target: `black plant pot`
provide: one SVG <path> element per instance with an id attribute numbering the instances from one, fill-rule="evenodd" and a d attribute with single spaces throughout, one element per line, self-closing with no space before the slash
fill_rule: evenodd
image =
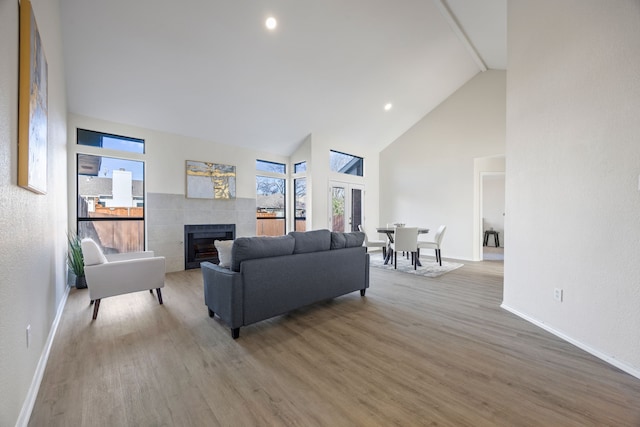
<path id="1" fill-rule="evenodd" d="M 87 288 L 86 276 L 84 275 L 80 276 L 76 276 L 75 287 L 78 289 L 82 289 Z"/>

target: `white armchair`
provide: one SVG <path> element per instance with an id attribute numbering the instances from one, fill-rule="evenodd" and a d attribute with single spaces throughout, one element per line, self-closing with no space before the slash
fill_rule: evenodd
<path id="1" fill-rule="evenodd" d="M 96 320 L 101 299 L 133 292 L 148 290 L 152 293 L 156 289 L 159 304 L 163 304 L 161 290 L 164 286 L 165 270 L 165 257 L 155 257 L 152 251 L 105 255 L 93 239 L 85 238 L 81 242 L 85 268 L 85 274 L 91 302 L 94 303 L 93 319 Z"/>

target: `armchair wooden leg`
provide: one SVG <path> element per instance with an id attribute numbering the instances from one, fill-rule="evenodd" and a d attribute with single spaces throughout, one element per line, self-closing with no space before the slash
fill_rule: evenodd
<path id="1" fill-rule="evenodd" d="M 366 290 L 367 289 L 361 289 L 360 291 L 360 295 L 363 296 L 365 296 Z"/>
<path id="2" fill-rule="evenodd" d="M 152 295 L 153 294 L 153 290 L 151 289 L 149 289 L 149 291 Z"/>
<path id="3" fill-rule="evenodd" d="M 99 308 L 101 300 L 102 299 L 96 299 L 94 302 L 93 319 L 94 321 L 97 317 Z"/>
<path id="4" fill-rule="evenodd" d="M 159 300 L 159 304 L 161 304 L 162 306 L 163 302 L 162 298 L 161 289 L 159 288 L 156 289 L 158 300 Z"/>
<path id="5" fill-rule="evenodd" d="M 208 311 L 209 317 L 213 318 L 215 316 L 215 312 L 210 309 L 208 309 Z"/>
<path id="6" fill-rule="evenodd" d="M 233 339 L 237 339 L 239 336 L 239 334 L 240 328 L 232 328 L 231 330 L 231 334 Z"/>

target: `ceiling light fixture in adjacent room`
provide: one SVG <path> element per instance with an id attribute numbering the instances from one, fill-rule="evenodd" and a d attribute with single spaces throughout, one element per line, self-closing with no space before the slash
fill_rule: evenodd
<path id="1" fill-rule="evenodd" d="M 266 27 L 270 30 L 274 30 L 276 27 L 277 26 L 277 22 L 275 18 L 273 17 L 268 17 L 265 22 Z"/>
<path id="2" fill-rule="evenodd" d="M 385 103 L 384 110 L 387 111 L 388 111 L 392 109 L 392 105 L 391 103 L 387 103 L 386 105 Z"/>

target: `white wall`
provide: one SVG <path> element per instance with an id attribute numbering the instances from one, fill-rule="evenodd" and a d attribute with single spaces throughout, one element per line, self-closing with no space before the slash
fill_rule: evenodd
<path id="1" fill-rule="evenodd" d="M 508 254 L 505 258 L 504 306 L 639 377 L 640 373 L 640 222 L 640 194 L 639 190 L 640 156 L 640 2 L 636 0 L 603 1 L 599 0 L 510 1 L 508 11 L 507 134 L 506 229 L 509 234 Z M 564 302 L 558 302 L 553 299 L 554 288 L 564 289 Z"/>
<path id="2" fill-rule="evenodd" d="M 46 195 L 38 195 L 17 186 L 18 36 L 18 1 L 0 1 L 0 99 L 0 204 L 2 211 L 0 218 L 0 357 L 0 426 L 11 426 L 26 420 L 37 391 L 37 384 L 44 365 L 40 360 L 47 352 L 48 338 L 62 304 L 66 299 L 66 226 L 67 222 L 66 199 L 66 103 L 58 6 L 58 1 L 33 0 L 33 7 L 48 64 L 48 191 Z M 30 348 L 26 348 L 26 327 L 30 323 L 32 332 Z M 25 409 L 19 420 L 23 404 Z"/>
<path id="3" fill-rule="evenodd" d="M 380 201 L 380 224 L 402 222 L 411 225 L 426 227 L 435 230 L 441 224 L 447 225 L 447 231 L 443 240 L 443 256 L 461 259 L 473 259 L 478 240 L 475 219 L 478 203 L 474 158 L 504 154 L 505 132 L 505 92 L 506 72 L 489 70 L 476 76 L 380 153 Z"/>

